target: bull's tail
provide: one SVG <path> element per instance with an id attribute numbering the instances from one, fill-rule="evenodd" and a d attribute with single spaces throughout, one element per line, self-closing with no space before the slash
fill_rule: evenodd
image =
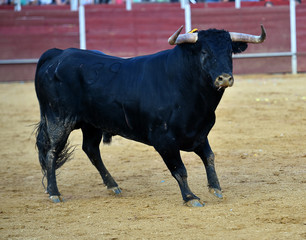
<path id="1" fill-rule="evenodd" d="M 39 160 L 42 170 L 43 174 L 45 175 L 47 170 L 48 164 L 48 158 L 47 156 L 49 151 L 53 151 L 55 155 L 55 159 L 56 161 L 55 165 L 55 169 L 57 169 L 61 167 L 66 161 L 70 160 L 73 152 L 74 148 L 70 146 L 69 145 L 66 138 L 63 138 L 63 140 L 59 142 L 58 142 L 56 146 L 52 146 L 50 137 L 48 133 L 46 118 L 42 117 L 40 122 L 37 124 L 36 131 L 36 145 L 38 149 Z"/>
<path id="2" fill-rule="evenodd" d="M 46 130 L 46 123 L 44 119 L 43 119 L 37 124 L 36 131 L 36 145 L 38 149 L 39 159 L 40 164 L 43 172 L 45 175 L 46 171 L 46 162 L 47 152 L 49 151 L 50 147 L 50 140 L 48 136 L 48 134 Z"/>
<path id="3" fill-rule="evenodd" d="M 46 68 L 42 68 L 44 64 L 48 64 L 48 61 L 60 55 L 64 51 L 59 49 L 54 48 L 46 51 L 47 52 L 43 53 L 38 62 L 35 77 L 35 87 L 38 100 L 40 105 L 41 113 L 41 121 L 37 124 L 36 131 L 36 145 L 38 149 L 39 153 L 39 161 L 42 168 L 43 173 L 46 174 L 47 168 L 51 164 L 48 164 L 48 152 L 51 151 L 54 155 L 56 163 L 55 164 L 56 170 L 60 167 L 71 157 L 72 153 L 71 148 L 68 146 L 67 141 L 68 135 L 63 135 L 65 131 L 61 131 L 60 128 L 64 128 L 60 122 L 56 123 L 51 119 L 46 119 L 45 115 L 47 110 L 47 101 L 43 86 L 45 85 L 40 83 L 46 79 L 44 76 L 39 74 L 46 74 Z M 58 127 L 57 131 L 48 131 L 48 126 L 46 122 L 53 123 L 50 125 Z M 52 136 L 50 136 L 49 132 L 52 132 Z"/>

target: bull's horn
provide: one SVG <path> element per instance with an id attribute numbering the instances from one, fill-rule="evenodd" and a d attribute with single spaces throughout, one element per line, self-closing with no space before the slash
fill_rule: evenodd
<path id="1" fill-rule="evenodd" d="M 183 24 L 170 38 L 169 36 L 168 43 L 171 45 L 175 45 L 176 43 L 176 41 L 179 35 L 183 28 Z"/>
<path id="2" fill-rule="evenodd" d="M 195 43 L 197 41 L 198 37 L 198 33 L 191 33 L 181 34 L 180 36 L 180 32 L 181 32 L 183 28 L 183 24 L 168 40 L 168 43 L 171 45 L 173 45 L 185 43 Z"/>
<path id="3" fill-rule="evenodd" d="M 266 36 L 266 32 L 264 27 L 265 26 L 261 25 L 261 35 L 259 36 L 252 35 L 248 34 L 240 33 L 230 32 L 230 35 L 233 42 L 239 42 L 256 43 L 261 43 L 265 40 Z"/>

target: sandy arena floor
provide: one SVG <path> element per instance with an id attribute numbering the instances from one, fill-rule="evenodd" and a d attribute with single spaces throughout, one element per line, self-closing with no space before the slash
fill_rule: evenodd
<path id="1" fill-rule="evenodd" d="M 58 186 L 66 202 L 58 204 L 50 203 L 41 183 L 42 176 L 35 147 L 34 123 L 39 122 L 39 110 L 33 83 L 0 84 L 0 150 L 0 239 L 87 239 L 219 239 L 286 239 L 295 240 L 306 239 L 306 75 L 271 75 L 237 76 L 234 86 L 226 91 L 217 111 L 217 122 L 209 136 L 211 145 L 216 155 L 216 167 L 225 198 L 221 203 L 208 193 L 205 170 L 200 159 L 195 154 L 182 152 L 182 156 L 189 174 L 189 184 L 194 193 L 207 203 L 204 208 L 190 208 L 183 205 L 178 186 L 153 148 L 115 136 L 111 146 L 101 146 L 102 156 L 107 167 L 123 190 L 121 198 L 111 195 L 103 185 L 99 175 L 81 149 L 81 131 L 74 131 L 70 138 L 71 143 L 77 146 L 73 160 L 65 164 L 58 172 Z"/>

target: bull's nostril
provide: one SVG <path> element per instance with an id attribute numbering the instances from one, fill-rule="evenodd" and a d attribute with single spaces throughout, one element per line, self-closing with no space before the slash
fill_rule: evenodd
<path id="1" fill-rule="evenodd" d="M 233 77 L 231 74 L 227 74 L 225 73 L 220 75 L 216 78 L 215 83 L 216 87 L 218 88 L 223 87 L 221 88 L 226 88 L 232 86 L 234 82 L 234 78 Z"/>
<path id="2" fill-rule="evenodd" d="M 219 76 L 218 76 L 216 80 L 221 82 L 222 81 L 233 81 L 233 77 L 229 74 L 223 74 Z"/>

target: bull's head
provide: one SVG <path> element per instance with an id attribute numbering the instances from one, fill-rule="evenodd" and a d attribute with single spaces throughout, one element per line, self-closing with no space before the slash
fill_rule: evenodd
<path id="1" fill-rule="evenodd" d="M 233 85 L 234 81 L 232 74 L 232 54 L 243 52 L 247 47 L 247 43 L 262 43 L 266 37 L 266 33 L 264 28 L 261 24 L 261 36 L 256 36 L 247 34 L 230 32 L 212 29 L 204 31 L 192 32 L 184 34 L 180 34 L 183 27 L 182 25 L 168 40 L 170 45 L 176 45 L 188 43 L 194 55 L 198 56 L 199 61 L 201 66 L 199 66 L 203 75 L 210 77 L 215 88 L 219 90 L 224 89 Z"/>

